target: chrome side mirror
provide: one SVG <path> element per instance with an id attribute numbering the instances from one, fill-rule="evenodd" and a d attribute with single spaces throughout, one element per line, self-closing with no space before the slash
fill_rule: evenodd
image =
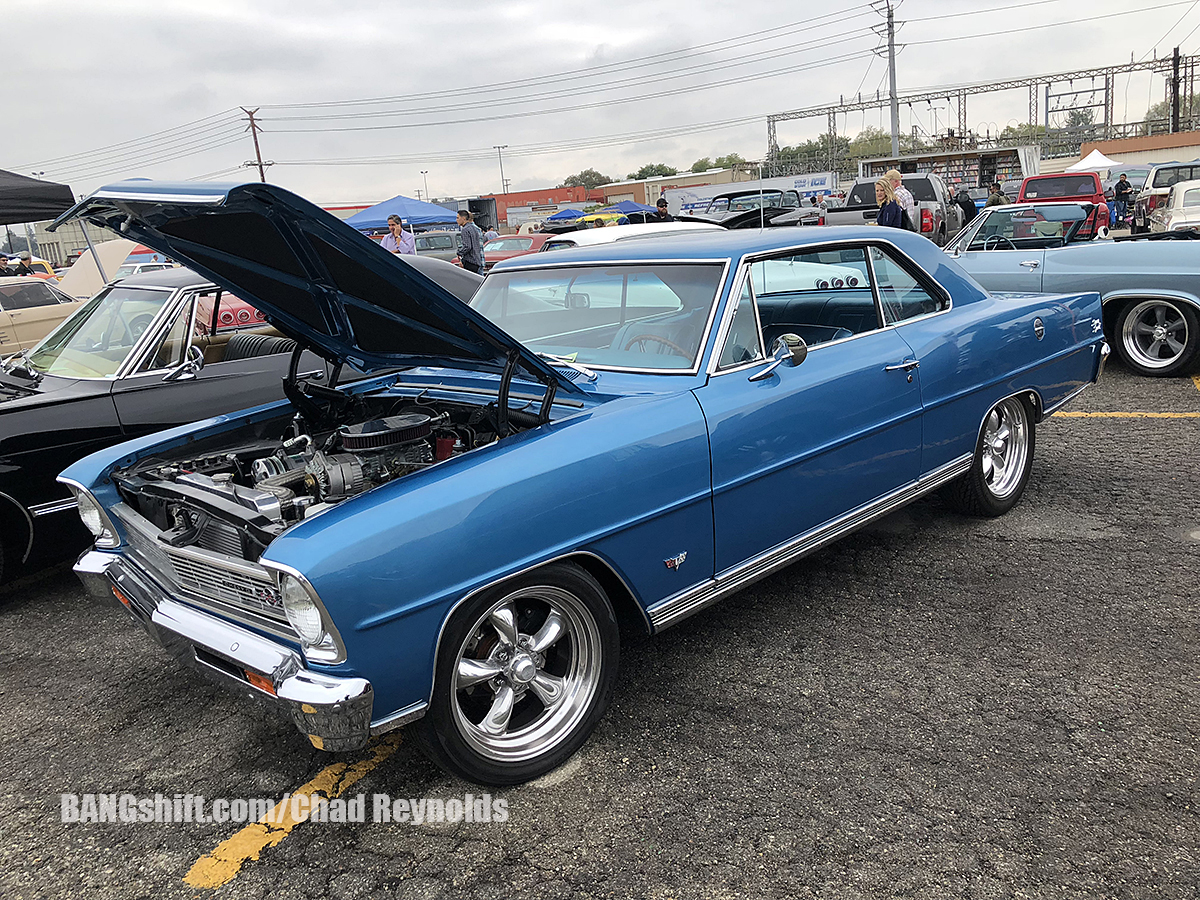
<path id="1" fill-rule="evenodd" d="M 808 352 L 807 344 L 797 335 L 790 333 L 785 333 L 776 339 L 772 347 L 772 360 L 766 367 L 751 375 L 748 380 L 753 382 L 765 379 L 773 373 L 776 368 L 785 363 L 792 367 L 798 366 L 806 359 Z"/>
<path id="2" fill-rule="evenodd" d="M 189 346 L 186 359 L 182 363 L 168 371 L 162 380 L 168 382 L 192 379 L 204 367 L 204 353 L 198 346 Z"/>

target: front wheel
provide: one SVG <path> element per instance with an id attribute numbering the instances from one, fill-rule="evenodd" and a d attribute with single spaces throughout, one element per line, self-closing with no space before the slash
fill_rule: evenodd
<path id="1" fill-rule="evenodd" d="M 951 507 L 969 515 L 995 517 L 1008 512 L 1017 502 L 1025 490 L 1031 473 L 1035 442 L 1034 425 L 1028 408 L 1018 397 L 1003 399 L 989 410 L 981 429 L 972 466 L 969 472 L 947 485 L 942 494 Z"/>
<path id="2" fill-rule="evenodd" d="M 1200 318 L 1192 306 L 1176 301 L 1163 299 L 1132 300 L 1121 311 L 1115 324 L 1117 350 L 1126 364 L 1138 374 L 1155 377 L 1168 377 L 1186 373 L 1195 363 L 1200 342 Z"/>
<path id="3" fill-rule="evenodd" d="M 474 598 L 453 614 L 441 639 L 431 707 L 418 726 L 419 739 L 429 756 L 446 770 L 476 783 L 509 786 L 534 779 L 556 768 L 578 750 L 603 715 L 611 699 L 619 660 L 619 633 L 614 611 L 602 588 L 588 573 L 573 565 L 553 564 Z"/>

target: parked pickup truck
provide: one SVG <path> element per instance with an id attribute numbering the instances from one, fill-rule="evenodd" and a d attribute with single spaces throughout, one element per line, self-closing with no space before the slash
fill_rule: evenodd
<path id="1" fill-rule="evenodd" d="M 1133 218 L 1130 230 L 1134 234 L 1151 232 L 1151 215 L 1157 208 L 1165 203 L 1172 186 L 1180 182 L 1200 179 L 1200 160 L 1184 163 L 1174 162 L 1161 164 L 1153 167 L 1148 174 L 1144 185 L 1138 194 L 1134 203 Z"/>
<path id="2" fill-rule="evenodd" d="M 1085 224 L 1080 237 L 1086 239 L 1092 238 L 1101 227 L 1106 227 L 1109 220 L 1109 211 L 1100 177 L 1096 172 L 1069 173 L 1028 176 L 1022 182 L 1016 203 L 1021 204 L 1050 201 L 1073 201 L 1095 204 L 1099 214 Z"/>
<path id="3" fill-rule="evenodd" d="M 913 194 L 916 218 L 913 224 L 917 230 L 940 246 L 945 246 L 948 239 L 958 233 L 963 226 L 961 209 L 951 201 L 946 184 L 939 176 L 932 174 L 902 175 L 902 184 Z M 874 188 L 875 178 L 867 177 L 856 180 L 848 195 L 845 207 L 826 209 L 824 225 L 851 225 L 874 224 L 878 214 Z"/>

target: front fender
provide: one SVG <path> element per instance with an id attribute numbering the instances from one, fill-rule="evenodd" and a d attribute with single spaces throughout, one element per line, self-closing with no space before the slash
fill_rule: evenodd
<path id="1" fill-rule="evenodd" d="M 600 557 L 626 582 L 643 608 L 713 576 L 711 477 L 707 431 L 698 402 L 688 390 L 669 395 L 624 397 L 479 449 L 370 491 L 291 529 L 270 545 L 264 559 L 302 571 L 323 601 L 347 648 L 347 661 L 335 670 L 368 678 L 376 690 L 376 717 L 429 698 L 439 632 L 452 607 L 465 596 L 550 559 L 580 551 Z M 670 568 L 664 562 L 684 552 L 687 565 Z"/>

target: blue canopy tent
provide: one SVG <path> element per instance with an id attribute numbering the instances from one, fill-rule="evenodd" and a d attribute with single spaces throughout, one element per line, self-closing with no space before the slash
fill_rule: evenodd
<path id="1" fill-rule="evenodd" d="M 647 212 L 652 213 L 656 212 L 656 207 L 637 203 L 629 200 L 624 200 L 600 210 L 601 213 L 617 213 L 628 214 L 636 212 Z"/>
<path id="2" fill-rule="evenodd" d="M 348 225 L 363 231 L 386 228 L 389 215 L 398 215 L 407 226 L 420 225 L 451 224 L 456 222 L 456 212 L 434 204 L 399 195 L 357 213 L 345 220 Z"/>
<path id="3" fill-rule="evenodd" d="M 561 222 L 576 219 L 584 215 L 582 211 L 574 209 L 563 209 L 548 217 L 545 221 L 550 221 Z"/>

